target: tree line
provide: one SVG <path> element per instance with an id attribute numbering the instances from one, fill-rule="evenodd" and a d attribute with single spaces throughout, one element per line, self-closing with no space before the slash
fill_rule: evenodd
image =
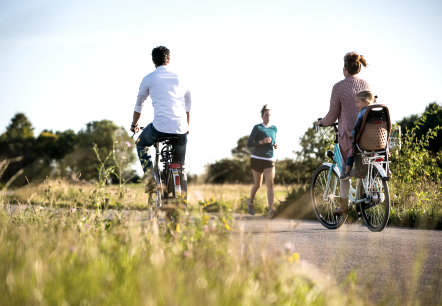
<path id="1" fill-rule="evenodd" d="M 0 137 L 0 162 L 4 162 L 15 158 L 15 162 L 11 162 L 0 174 L 0 187 L 7 183 L 19 171 L 23 173 L 14 180 L 13 184 L 19 186 L 48 178 L 63 178 L 93 180 L 98 177 L 98 159 L 92 147 L 97 146 L 99 156 L 103 161 L 115 148 L 116 154 L 125 154 L 128 161 L 132 162 L 136 160 L 136 156 L 132 150 L 124 150 L 124 146 L 133 146 L 133 141 L 123 128 L 108 120 L 94 121 L 87 123 L 85 127 L 76 133 L 72 130 L 60 131 L 44 130 L 35 138 L 34 133 L 34 128 L 28 118 L 22 113 L 17 113 L 11 120 L 5 131 Z M 133 170 L 126 170 L 125 177 L 138 178 Z M 107 163 L 112 163 L 110 158 Z"/>
<path id="2" fill-rule="evenodd" d="M 306 183 L 310 181 L 312 175 L 317 167 L 327 160 L 324 153 L 328 150 L 333 150 L 333 144 L 334 136 L 332 130 L 322 135 L 327 129 L 321 129 L 320 133 L 317 134 L 314 121 L 304 134 L 300 137 L 299 142 L 301 149 L 300 151 L 293 151 L 295 158 L 286 158 L 282 160 L 278 160 L 275 165 L 276 169 L 275 184 L 282 184 Z M 229 183 L 253 183 L 253 179 L 251 174 L 250 159 L 253 149 L 246 146 L 247 140 L 249 136 L 245 135 L 237 141 L 237 146 L 231 150 L 232 156 L 229 158 L 224 158 L 206 166 L 206 182 L 218 184 Z M 437 110 L 429 115 L 416 132 L 415 139 L 421 139 L 429 130 L 442 125 L 442 112 L 439 106 L 436 102 L 432 102 L 426 107 L 425 112 L 432 109 Z M 396 123 L 400 126 L 403 134 L 412 128 L 415 122 L 421 118 L 422 114 L 416 114 L 404 118 Z M 442 135 L 440 132 L 436 137 L 430 139 L 428 149 L 432 154 L 436 154 L 441 153 L 442 143 Z M 441 160 L 439 166 L 442 167 Z"/>
<path id="3" fill-rule="evenodd" d="M 87 123 L 85 127 L 77 133 L 72 130 L 60 131 L 44 130 L 35 138 L 34 133 L 34 128 L 26 116 L 22 113 L 17 113 L 11 120 L 5 131 L 0 137 L 0 188 L 13 178 L 16 186 L 49 178 L 83 179 L 89 181 L 97 179 L 99 162 L 92 147 L 97 146 L 100 159 L 104 160 L 115 149 L 117 155 L 126 154 L 126 164 L 135 162 L 137 158 L 133 150 L 125 150 L 124 146 L 133 145 L 133 141 L 129 136 L 125 129 L 108 120 L 94 121 Z M 322 134 L 327 129 L 322 129 L 321 133 L 317 133 L 314 126 L 315 121 L 298 140 L 302 150 L 294 151 L 294 157 L 276 161 L 276 169 L 275 184 L 283 184 L 304 183 L 309 182 L 312 174 L 317 167 L 326 160 L 325 151 L 332 148 L 334 135 L 332 131 Z M 205 182 L 218 184 L 229 183 L 253 183 L 250 167 L 250 159 L 253 149 L 246 146 L 248 134 L 237 140 L 237 146 L 231 150 L 232 156 L 228 158 L 224 158 L 206 166 Z M 436 109 L 433 113 L 428 115 L 414 135 L 417 139 L 421 139 L 430 130 L 442 125 L 442 112 L 437 103 L 433 102 L 428 105 L 425 110 Z M 397 122 L 402 129 L 403 134 L 410 130 L 414 124 L 423 115 L 411 115 Z M 441 154 L 442 142 L 442 136 L 440 132 L 436 137 L 430 139 L 428 149 L 433 154 Z M 124 177 L 136 182 L 139 178 L 135 171 L 125 169 Z M 188 175 L 190 180 L 196 180 L 196 175 Z M 111 158 L 107 160 L 109 167 L 113 162 Z M 10 161 L 8 167 L 4 167 L 6 161 Z M 441 160 L 438 166 L 442 167 Z"/>

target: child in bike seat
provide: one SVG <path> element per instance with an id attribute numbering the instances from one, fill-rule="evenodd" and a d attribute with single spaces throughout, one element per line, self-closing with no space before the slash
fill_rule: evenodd
<path id="1" fill-rule="evenodd" d="M 354 128 L 352 132 L 347 132 L 349 137 L 356 139 L 358 133 L 362 124 L 362 121 L 367 107 L 376 103 L 376 99 L 372 92 L 367 90 L 365 90 L 357 93 L 355 97 L 356 105 L 360 111 L 357 117 L 356 123 Z M 350 177 L 350 173 L 354 163 L 354 156 L 352 156 L 347 158 L 346 166 L 346 170 L 344 175 L 339 178 L 342 180 L 348 180 Z"/>

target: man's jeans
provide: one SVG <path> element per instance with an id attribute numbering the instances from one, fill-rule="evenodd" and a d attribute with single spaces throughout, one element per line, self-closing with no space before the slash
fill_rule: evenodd
<path id="1" fill-rule="evenodd" d="M 174 134 L 164 133 L 156 130 L 151 122 L 142 132 L 138 138 L 136 142 L 137 150 L 144 173 L 151 172 L 147 175 L 153 175 L 153 169 L 152 160 L 147 147 L 149 147 L 156 143 L 159 137 L 170 136 L 178 136 L 179 138 L 178 142 L 172 144 L 175 150 L 173 160 L 172 158 L 172 163 L 178 163 L 184 166 L 185 162 L 186 147 L 187 141 L 187 134 Z M 183 172 L 181 178 L 181 187 L 183 192 L 187 193 L 187 177 L 183 168 Z"/>

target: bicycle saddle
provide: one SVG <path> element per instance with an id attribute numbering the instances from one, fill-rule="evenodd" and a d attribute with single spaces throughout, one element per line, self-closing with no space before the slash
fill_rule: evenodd
<path id="1" fill-rule="evenodd" d="M 179 136 L 161 136 L 163 137 L 158 137 L 157 141 L 159 142 L 168 141 L 174 142 L 179 140 L 180 139 Z"/>

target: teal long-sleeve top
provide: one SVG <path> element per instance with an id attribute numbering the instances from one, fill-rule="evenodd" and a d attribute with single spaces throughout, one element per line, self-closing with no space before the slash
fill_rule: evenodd
<path id="1" fill-rule="evenodd" d="M 273 146 L 276 142 L 277 128 L 274 126 L 266 127 L 262 124 L 256 124 L 252 130 L 247 142 L 247 147 L 254 147 L 252 155 L 253 156 L 259 157 L 267 159 L 273 159 L 274 155 L 274 151 Z M 267 137 L 271 137 L 272 141 L 270 143 L 259 145 L 259 141 L 264 139 Z"/>

